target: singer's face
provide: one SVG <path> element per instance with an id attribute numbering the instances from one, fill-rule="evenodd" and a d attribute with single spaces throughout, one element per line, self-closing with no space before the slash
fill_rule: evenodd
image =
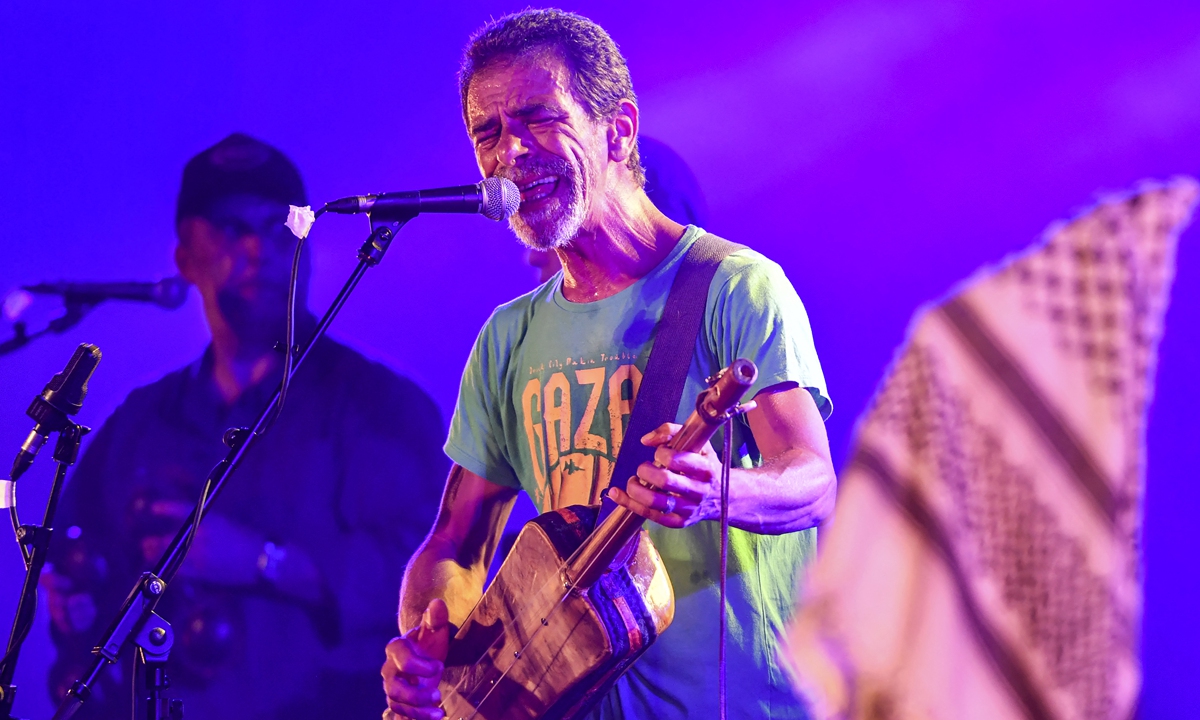
<path id="1" fill-rule="evenodd" d="M 512 180 L 521 190 L 522 201 L 519 211 L 510 218 L 510 224 L 519 239 L 530 247 L 543 250 L 566 246 L 585 225 L 603 193 L 603 162 L 607 151 L 604 128 L 589 117 L 571 93 L 569 70 L 555 53 L 548 51 L 497 62 L 474 75 L 467 93 L 467 124 L 484 177 L 500 176 Z"/>
<path id="2" fill-rule="evenodd" d="M 217 308 L 239 335 L 248 336 L 263 326 L 272 333 L 278 334 L 277 320 L 284 315 L 295 238 L 284 224 L 288 208 L 280 203 L 249 195 L 239 195 L 220 200 L 204 217 L 187 218 L 180 222 L 177 260 L 182 274 L 198 288 L 206 303 Z M 302 294 L 306 283 L 302 278 L 300 290 Z"/>

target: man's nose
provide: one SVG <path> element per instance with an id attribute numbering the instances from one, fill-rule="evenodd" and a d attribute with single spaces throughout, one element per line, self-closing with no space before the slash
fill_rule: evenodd
<path id="1" fill-rule="evenodd" d="M 503 130 L 496 149 L 496 159 L 501 167 L 512 167 L 516 165 L 519 159 L 530 152 L 529 143 L 519 134 L 507 129 Z"/>
<path id="2" fill-rule="evenodd" d="M 239 234 L 236 243 L 240 253 L 247 262 L 256 263 L 260 261 L 262 257 L 264 249 L 264 245 L 263 232 L 256 230 L 245 230 Z"/>

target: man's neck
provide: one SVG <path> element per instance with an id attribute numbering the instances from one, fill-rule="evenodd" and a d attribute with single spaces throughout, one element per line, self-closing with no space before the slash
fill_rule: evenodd
<path id="1" fill-rule="evenodd" d="M 277 371 L 282 362 L 282 355 L 275 348 L 276 341 L 269 338 L 270 333 L 264 333 L 257 337 L 249 337 L 247 333 L 239 333 L 218 310 L 207 314 L 213 341 L 213 381 L 220 395 L 227 405 L 232 405 L 249 389 L 257 385 Z M 305 330 L 312 325 L 311 316 L 302 312 L 297 318 L 297 338 L 305 338 L 311 333 Z M 283 328 L 281 323 L 278 335 L 282 339 Z"/>
<path id="2" fill-rule="evenodd" d="M 273 351 L 249 357 L 238 354 L 232 355 L 224 353 L 214 344 L 214 357 L 213 376 L 215 384 L 226 405 L 232 405 L 241 397 L 244 392 L 260 383 L 280 365 L 280 357 Z"/>
<path id="3" fill-rule="evenodd" d="M 245 343 L 231 333 L 218 333 L 214 327 L 213 340 L 213 381 L 220 395 L 227 405 L 232 405 L 248 390 L 261 382 L 279 367 L 281 360 L 278 352 L 271 348 L 264 347 L 256 343 Z"/>
<path id="4" fill-rule="evenodd" d="M 592 302 L 612 296 L 628 287 L 659 265 L 681 239 L 685 229 L 659 212 L 644 193 L 639 191 L 623 203 L 611 197 L 602 218 L 593 225 L 586 225 L 569 245 L 556 250 L 563 267 L 563 295 L 570 302 Z"/>

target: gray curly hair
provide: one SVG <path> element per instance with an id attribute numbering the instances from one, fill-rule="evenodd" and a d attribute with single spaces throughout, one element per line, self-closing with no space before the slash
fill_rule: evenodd
<path id="1" fill-rule="evenodd" d="M 463 114 L 465 119 L 469 86 L 474 75 L 496 61 L 546 49 L 557 51 L 569 69 L 572 95 L 594 122 L 612 117 L 622 100 L 628 99 L 636 105 L 637 101 L 626 62 L 612 38 L 597 24 L 583 16 L 555 9 L 531 9 L 501 17 L 486 24 L 472 36 L 464 52 L 458 76 Z M 638 185 L 644 185 L 645 177 L 636 142 L 627 163 Z"/>

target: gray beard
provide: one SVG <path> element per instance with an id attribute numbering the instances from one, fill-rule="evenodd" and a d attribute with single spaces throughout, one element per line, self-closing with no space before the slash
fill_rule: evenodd
<path id="1" fill-rule="evenodd" d="M 509 218 L 510 227 L 520 242 L 525 246 L 536 250 L 549 251 L 567 246 L 578 234 L 582 226 L 584 217 L 582 202 L 573 199 L 567 208 L 555 208 L 552 212 L 560 217 L 534 220 L 544 228 L 540 235 L 518 212 Z"/>
<path id="2" fill-rule="evenodd" d="M 549 251 L 567 246 L 579 233 L 585 217 L 585 210 L 580 179 L 574 169 L 566 161 L 558 159 L 527 167 L 519 173 L 510 171 L 496 174 L 519 183 L 523 181 L 522 176 L 541 174 L 553 174 L 558 176 L 561 183 L 565 183 L 569 192 L 565 205 L 554 205 L 532 214 L 520 210 L 509 218 L 509 225 L 519 241 L 527 247 L 537 250 Z"/>

